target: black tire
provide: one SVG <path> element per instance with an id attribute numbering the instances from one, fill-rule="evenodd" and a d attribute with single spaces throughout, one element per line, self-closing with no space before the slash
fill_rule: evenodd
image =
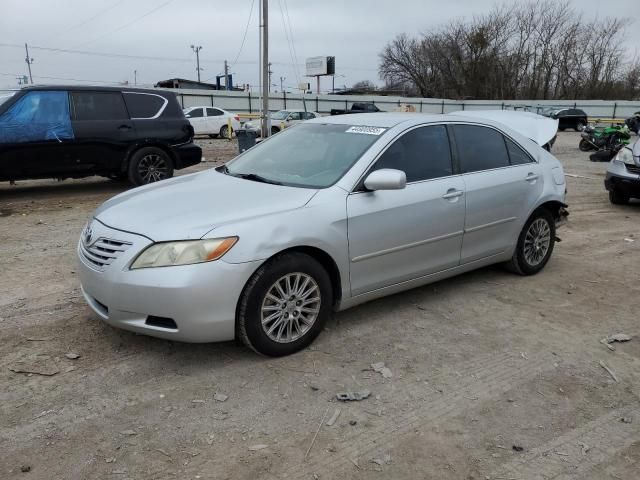
<path id="1" fill-rule="evenodd" d="M 609 199 L 612 204 L 617 205 L 625 205 L 629 203 L 630 197 L 626 195 L 618 190 L 613 189 L 609 191 Z"/>
<path id="2" fill-rule="evenodd" d="M 333 297 L 330 278 L 323 266 L 313 258 L 303 253 L 292 252 L 277 256 L 267 262 L 256 271 L 245 287 L 239 303 L 236 326 L 238 338 L 246 345 L 258 353 L 274 357 L 292 354 L 308 346 L 318 336 L 332 311 Z M 274 324 L 294 324 L 293 316 L 291 321 L 274 319 L 272 323 L 263 327 L 262 309 L 269 293 L 275 285 L 288 275 L 299 275 L 311 277 L 321 294 L 314 308 L 320 307 L 317 315 L 309 327 L 298 322 L 306 331 L 298 331 L 299 337 L 281 342 L 270 337 L 265 328 L 275 328 Z M 281 307 L 284 311 L 293 308 L 294 312 L 298 303 L 286 301 L 287 307 L 282 307 L 278 302 L 265 306 L 278 314 Z M 293 315 L 288 312 L 282 315 Z M 280 335 L 280 330 L 275 335 Z M 304 308 L 303 304 L 298 308 Z"/>
<path id="3" fill-rule="evenodd" d="M 536 274 L 544 268 L 551 256 L 555 245 L 555 221 L 550 211 L 545 208 L 538 208 L 530 217 L 525 224 L 519 236 L 515 251 L 511 259 L 507 264 L 507 268 L 513 272 L 523 276 Z M 529 247 L 533 248 L 529 242 L 528 234 L 533 224 L 539 221 L 544 222 L 548 230 L 549 236 L 548 245 L 540 260 L 535 263 L 530 261 L 525 249 Z M 528 247 L 525 243 L 529 243 Z"/>
<path id="4" fill-rule="evenodd" d="M 271 130 L 271 134 L 273 135 L 279 132 L 280 132 L 280 128 L 278 127 L 272 126 Z"/>
<path id="5" fill-rule="evenodd" d="M 589 151 L 593 150 L 593 146 L 591 143 L 584 139 L 581 139 L 579 143 L 579 149 L 584 152 L 589 152 Z"/>
<path id="6" fill-rule="evenodd" d="M 564 132 L 566 127 L 560 127 L 559 125 L 558 130 L 563 132 L 563 130 Z"/>
<path id="7" fill-rule="evenodd" d="M 229 127 L 227 125 L 223 125 L 220 130 L 219 137 L 220 138 L 228 138 L 228 131 Z M 233 134 L 233 130 L 231 127 L 231 135 Z"/>
<path id="8" fill-rule="evenodd" d="M 169 155 L 161 149 L 156 147 L 145 147 L 135 152 L 132 156 L 129 162 L 128 172 L 129 180 L 133 185 L 138 186 L 170 178 L 173 176 L 173 163 Z"/>
<path id="9" fill-rule="evenodd" d="M 575 129 L 576 131 L 581 132 L 584 130 L 587 124 L 587 122 L 583 120 L 579 120 L 576 122 Z"/>

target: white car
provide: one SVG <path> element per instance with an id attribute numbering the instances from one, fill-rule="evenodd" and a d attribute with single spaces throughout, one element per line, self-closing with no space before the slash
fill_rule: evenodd
<path id="1" fill-rule="evenodd" d="M 229 118 L 231 121 L 231 134 L 240 128 L 240 119 L 238 115 L 231 113 L 219 108 L 201 106 L 203 107 L 190 107 L 183 110 L 186 117 L 193 127 L 196 135 L 208 135 L 211 137 L 229 137 L 228 126 Z"/>
<path id="2" fill-rule="evenodd" d="M 277 133 L 283 129 L 289 127 L 307 120 L 310 120 L 322 116 L 316 112 L 307 111 L 300 109 L 289 109 L 287 110 L 281 110 L 271 114 L 270 118 L 271 122 L 271 133 L 273 134 Z M 260 121 L 248 122 L 243 125 L 245 129 L 259 132 L 260 128 Z"/>

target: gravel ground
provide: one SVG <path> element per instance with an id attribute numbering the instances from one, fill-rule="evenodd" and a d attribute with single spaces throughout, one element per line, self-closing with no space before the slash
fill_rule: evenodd
<path id="1" fill-rule="evenodd" d="M 95 178 L 73 181 L 26 181 L 0 187 L 0 478 L 209 479 L 343 479 L 398 478 L 449 479 L 614 479 L 637 480 L 640 476 L 640 336 L 637 301 L 640 296 L 640 203 L 622 207 L 610 205 L 602 184 L 607 164 L 592 163 L 577 148 L 578 134 L 561 133 L 554 151 L 568 172 L 570 223 L 558 233 L 562 239 L 543 273 L 522 279 L 494 266 L 380 300 L 337 314 L 311 348 L 287 358 L 265 359 L 234 343 L 199 345 L 178 344 L 116 330 L 101 322 L 81 300 L 73 253 L 80 230 L 93 209 L 128 185 Z M 233 156 L 236 142 L 202 139 L 206 162 L 178 174 L 209 168 Z M 368 400 L 341 404 L 334 399 L 337 391 L 370 389 Z M 608 350 L 600 341 L 606 335 L 623 332 L 635 337 Z M 373 362 L 384 362 L 393 374 L 389 379 L 370 369 Z M 325 424 L 339 410 L 339 415 L 331 427 Z M 617 382 L 599 363 L 609 367 Z"/>

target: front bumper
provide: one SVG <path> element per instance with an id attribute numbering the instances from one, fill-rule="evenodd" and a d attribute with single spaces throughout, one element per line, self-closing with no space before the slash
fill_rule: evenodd
<path id="1" fill-rule="evenodd" d="M 177 161 L 176 162 L 175 168 L 180 169 L 195 165 L 201 162 L 202 156 L 202 149 L 197 145 L 192 142 L 189 143 L 171 147 Z"/>
<path id="2" fill-rule="evenodd" d="M 100 238 L 114 238 L 132 244 L 110 264 L 101 268 L 92 263 L 83 252 L 82 238 L 78 245 L 78 271 L 85 300 L 99 317 L 112 326 L 146 335 L 184 342 L 209 342 L 233 340 L 235 335 L 235 320 L 237 303 L 245 284 L 261 262 L 231 264 L 220 260 L 201 264 L 129 270 L 129 266 L 138 254 L 152 242 L 144 237 L 111 229 L 94 220 L 94 231 L 98 228 Z M 175 327 L 159 326 L 153 322 L 153 317 L 174 320 Z"/>
<path id="3" fill-rule="evenodd" d="M 640 198 L 640 174 L 631 173 L 621 162 L 614 161 L 610 163 L 604 182 L 606 190 L 611 191 L 618 191 L 630 197 Z"/>

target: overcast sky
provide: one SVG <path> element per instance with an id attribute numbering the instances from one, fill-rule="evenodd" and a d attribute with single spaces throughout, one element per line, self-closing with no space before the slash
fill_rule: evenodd
<path id="1" fill-rule="evenodd" d="M 215 82 L 215 76 L 222 73 L 225 58 L 230 62 L 235 84 L 258 84 L 258 0 L 0 0 L 0 88 L 17 87 L 16 75 L 28 74 L 23 43 L 29 43 L 34 83 L 89 83 L 134 81 L 134 69 L 139 84 L 152 84 L 162 79 L 177 77 L 196 79 L 195 55 L 189 45 L 201 45 L 201 79 Z M 419 34 L 457 17 L 469 17 L 487 12 L 495 2 L 490 0 L 270 0 L 270 58 L 272 62 L 274 90 L 280 90 L 280 76 L 284 77 L 284 87 L 291 89 L 304 81 L 304 61 L 308 56 L 336 56 L 336 87 L 348 86 L 360 80 L 371 80 L 380 84 L 377 72 L 378 54 L 387 42 L 400 33 Z M 640 52 L 640 25 L 637 0 L 573 0 L 573 6 L 587 18 L 610 14 L 624 15 L 635 21 L 628 30 L 627 46 L 630 55 Z M 35 47 L 98 52 L 109 56 L 88 55 L 43 50 Z M 283 20 L 288 10 L 293 49 L 287 39 Z M 322 79 L 322 91 L 331 89 L 331 77 Z M 248 20 L 249 26 L 244 47 L 240 50 Z M 124 55 L 155 58 L 125 58 L 112 55 Z"/>

